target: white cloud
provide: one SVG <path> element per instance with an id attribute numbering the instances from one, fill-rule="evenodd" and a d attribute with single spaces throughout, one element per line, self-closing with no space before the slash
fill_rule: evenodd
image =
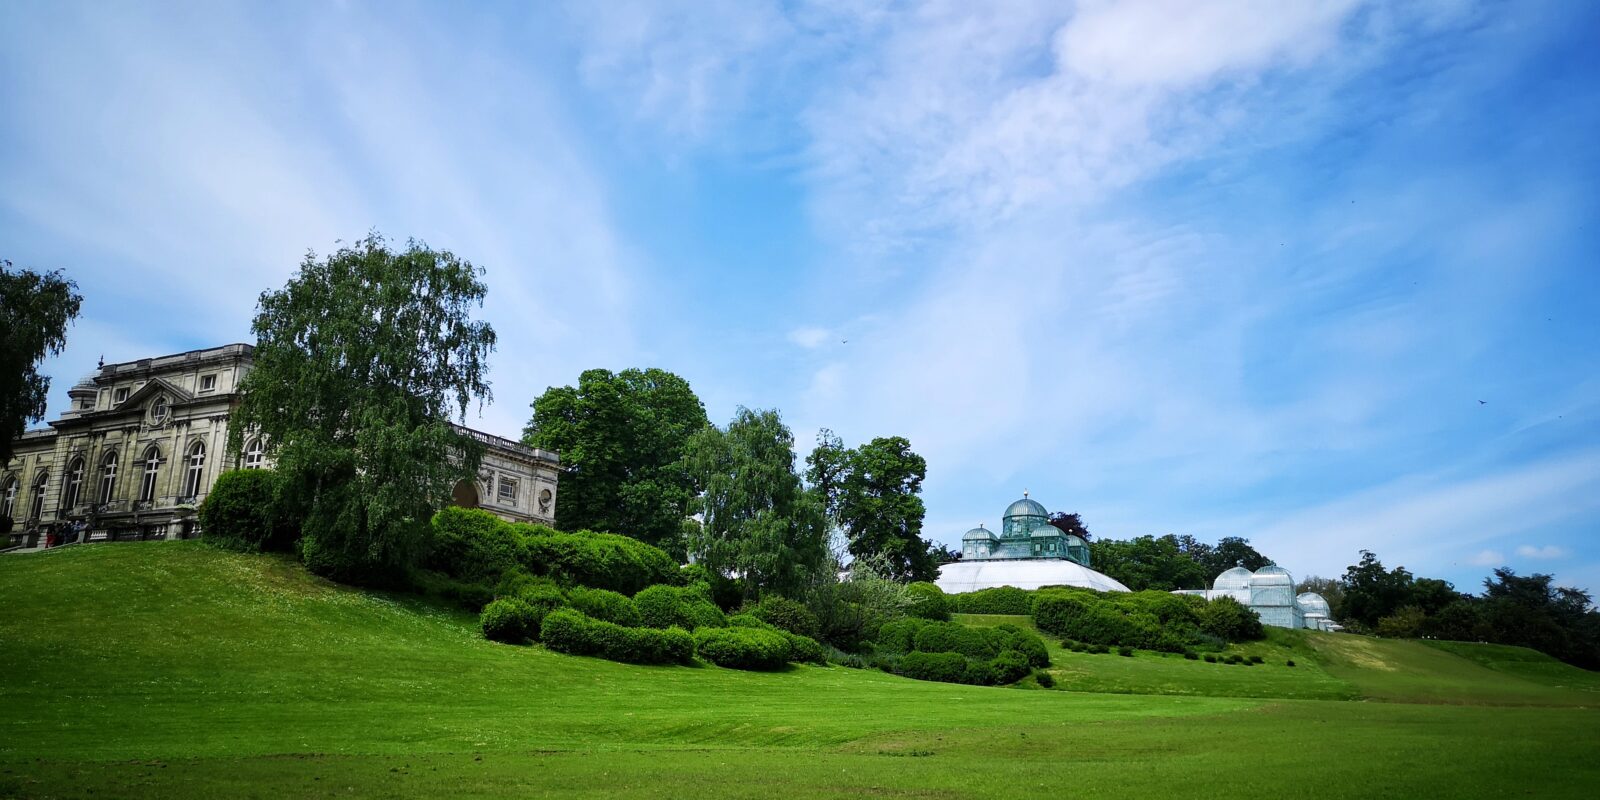
<path id="1" fill-rule="evenodd" d="M 1503 566 L 1506 562 L 1504 556 L 1500 551 L 1486 549 L 1480 551 L 1471 558 L 1469 562 L 1475 565 L 1490 568 Z"/>
<path id="2" fill-rule="evenodd" d="M 1531 545 L 1523 545 L 1516 548 L 1516 555 L 1526 558 L 1547 560 L 1565 558 L 1571 553 L 1567 548 L 1554 545 L 1535 546 Z"/>
<path id="3" fill-rule="evenodd" d="M 836 334 L 829 329 L 811 326 L 807 326 L 794 329 L 789 332 L 787 337 L 790 342 L 805 349 L 815 349 L 835 339 Z"/>

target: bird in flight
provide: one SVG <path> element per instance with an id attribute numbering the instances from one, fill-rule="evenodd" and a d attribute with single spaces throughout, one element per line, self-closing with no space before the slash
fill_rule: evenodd
<path id="1" fill-rule="evenodd" d="M 1477 401 L 1482 405 L 1486 404 L 1486 401 L 1480 400 Z"/>

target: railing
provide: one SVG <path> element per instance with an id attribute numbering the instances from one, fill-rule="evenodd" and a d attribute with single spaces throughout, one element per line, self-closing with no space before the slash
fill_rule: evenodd
<path id="1" fill-rule="evenodd" d="M 99 504 L 96 508 L 96 514 L 119 513 L 128 509 L 129 505 L 129 501 L 122 499 L 118 499 Z"/>

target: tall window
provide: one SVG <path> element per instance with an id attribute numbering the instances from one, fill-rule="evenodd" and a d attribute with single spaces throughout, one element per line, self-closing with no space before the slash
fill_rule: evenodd
<path id="1" fill-rule="evenodd" d="M 62 504 L 63 511 L 69 511 L 77 505 L 80 498 L 85 469 L 85 462 L 81 457 L 73 460 L 68 470 Z"/>
<path id="2" fill-rule="evenodd" d="M 118 467 L 116 451 L 111 451 L 106 453 L 102 460 L 101 467 L 100 496 L 98 502 L 102 504 L 108 503 L 113 499 Z"/>
<path id="3" fill-rule="evenodd" d="M 245 449 L 244 458 L 244 467 L 247 469 L 261 469 L 264 465 L 264 443 L 262 439 L 258 438 L 251 441 Z"/>
<path id="4" fill-rule="evenodd" d="M 199 494 L 205 463 L 205 447 L 203 442 L 196 441 L 188 451 L 187 462 L 187 468 L 184 486 L 184 496 L 192 498 Z"/>
<path id="5" fill-rule="evenodd" d="M 29 519 L 38 520 L 42 515 L 43 505 L 50 474 L 46 471 L 41 471 L 34 482 Z"/>
<path id="6" fill-rule="evenodd" d="M 8 477 L 4 483 L 3 490 L 0 494 L 0 517 L 12 518 L 15 501 L 18 491 L 18 480 L 14 477 Z"/>
<path id="7" fill-rule="evenodd" d="M 157 479 L 161 462 L 159 448 L 152 444 L 145 452 L 143 460 L 143 472 L 139 498 L 140 502 L 152 502 L 155 498 Z"/>

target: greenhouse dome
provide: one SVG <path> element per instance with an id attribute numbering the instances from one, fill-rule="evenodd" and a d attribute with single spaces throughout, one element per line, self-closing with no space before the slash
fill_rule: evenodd
<path id="1" fill-rule="evenodd" d="M 963 541 L 974 540 L 986 541 L 996 538 L 995 534 L 981 525 L 968 531 L 963 537 Z"/>
<path id="2" fill-rule="evenodd" d="M 1293 586 L 1293 580 L 1291 574 L 1286 570 L 1278 566 L 1269 564 L 1256 571 L 1250 578 L 1251 587 L 1276 586 Z"/>
<path id="3" fill-rule="evenodd" d="M 1324 617 L 1331 617 L 1331 610 L 1328 601 L 1319 594 L 1311 592 L 1305 592 L 1297 596 L 1296 601 L 1304 610 L 1307 617 L 1318 615 Z"/>
<path id="4" fill-rule="evenodd" d="M 1014 517 L 1034 517 L 1047 518 L 1048 514 L 1045 508 L 1039 503 L 1029 498 L 1025 497 L 1012 503 L 1006 510 L 1002 518 L 1008 519 Z"/>
<path id="5" fill-rule="evenodd" d="M 1252 573 L 1246 568 L 1236 566 L 1225 571 L 1217 576 L 1213 584 L 1213 590 L 1221 592 L 1228 592 L 1248 589 L 1251 583 Z"/>

